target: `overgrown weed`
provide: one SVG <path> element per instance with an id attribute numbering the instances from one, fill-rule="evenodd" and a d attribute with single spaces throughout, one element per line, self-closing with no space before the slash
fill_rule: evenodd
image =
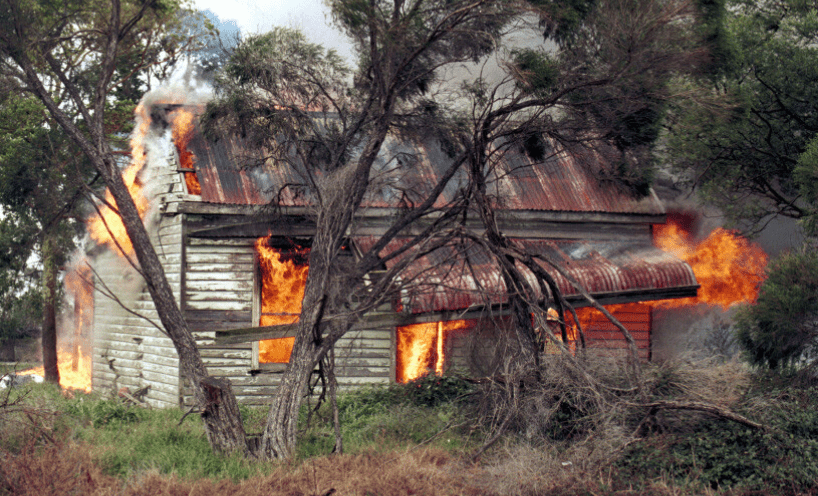
<path id="1" fill-rule="evenodd" d="M 332 488 L 341 494 L 436 494 L 571 495 L 575 494 L 682 495 L 818 494 L 813 485 L 818 476 L 818 388 L 794 386 L 779 378 L 755 375 L 740 362 L 680 362 L 645 365 L 640 391 L 628 389 L 627 370 L 604 360 L 586 362 L 588 377 L 571 368 L 558 357 L 548 357 L 538 382 L 526 376 L 517 381 L 501 378 L 476 382 L 454 377 L 430 377 L 412 384 L 375 387 L 344 393 L 338 398 L 346 454 L 329 456 L 335 440 L 326 405 L 308 420 L 304 410 L 297 460 L 281 465 L 212 455 L 199 419 L 176 409 L 150 410 L 129 405 L 117 398 L 80 394 L 68 397 L 49 384 L 25 387 L 24 409 L 0 412 L 5 426 L 13 419 L 15 428 L 1 430 L 0 450 L 6 464 L 0 473 L 0 493 L 25 494 L 148 494 L 230 494 L 324 494 Z M 683 410 L 648 411 L 638 403 L 666 400 L 710 402 L 772 427 L 767 431 L 754 431 L 730 421 Z M 240 408 L 249 432 L 261 431 L 267 408 Z M 502 434 L 473 464 L 470 458 L 498 432 Z"/>

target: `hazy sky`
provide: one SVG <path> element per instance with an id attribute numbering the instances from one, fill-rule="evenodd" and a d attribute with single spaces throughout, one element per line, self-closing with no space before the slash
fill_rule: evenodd
<path id="1" fill-rule="evenodd" d="M 349 57 L 351 53 L 350 46 L 343 35 L 330 26 L 329 12 L 322 0 L 194 0 L 194 5 L 201 10 L 209 10 L 217 15 L 223 23 L 233 19 L 244 34 L 265 32 L 276 26 L 296 27 L 301 29 L 311 41 L 336 49 L 343 55 Z"/>

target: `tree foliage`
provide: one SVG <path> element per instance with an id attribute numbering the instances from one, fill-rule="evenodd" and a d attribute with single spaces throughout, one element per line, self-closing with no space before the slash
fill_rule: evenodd
<path id="1" fill-rule="evenodd" d="M 1 0 L 0 5 L 0 75 L 4 84 L 17 91 L 32 94 L 40 100 L 56 123 L 83 153 L 108 186 L 133 247 L 137 259 L 133 264 L 144 278 L 158 315 L 179 356 L 181 374 L 191 385 L 196 403 L 200 409 L 211 446 L 217 451 L 247 453 L 247 445 L 237 403 L 228 383 L 211 377 L 204 366 L 193 336 L 177 303 L 162 266 L 133 200 L 122 179 L 120 165 L 110 139 L 107 115 L 112 102 L 145 89 L 149 74 L 163 76 L 183 54 L 198 47 L 203 36 L 192 37 L 178 29 L 180 4 L 171 0 L 68 0 L 64 2 L 52 2 L 48 0 Z"/>
<path id="2" fill-rule="evenodd" d="M 763 283 L 756 303 L 744 309 L 737 319 L 737 337 L 752 363 L 773 369 L 800 366 L 805 359 L 809 363 L 818 356 L 818 284 L 818 252 L 807 249 L 784 255 L 770 264 L 767 280 Z"/>
<path id="3" fill-rule="evenodd" d="M 808 173 L 794 174 L 799 162 L 818 132 L 818 88 L 814 83 L 818 78 L 818 6 L 815 1 L 793 0 L 763 2 L 733 0 L 728 2 L 726 11 L 713 10 L 718 14 L 710 31 L 716 42 L 714 56 L 720 57 L 708 80 L 709 97 L 716 105 L 691 107 L 679 117 L 670 141 L 669 157 L 703 192 L 707 200 L 722 209 L 731 220 L 751 230 L 760 227 L 775 214 L 800 219 L 815 211 L 814 197 L 809 195 Z"/>
<path id="4" fill-rule="evenodd" d="M 498 200 L 486 185 L 498 170 L 504 153 L 522 148 L 540 160 L 565 150 L 583 152 L 610 165 L 601 177 L 638 194 L 645 194 L 657 131 L 666 101 L 673 97 L 668 82 L 678 73 L 694 70 L 704 60 L 689 26 L 695 25 L 695 6 L 685 1 L 616 0 L 570 4 L 473 1 L 377 1 L 337 0 L 330 3 L 336 23 L 350 36 L 358 53 L 356 69 L 347 69 L 333 52 L 307 42 L 303 35 L 282 29 L 244 39 L 216 81 L 216 98 L 208 107 L 204 126 L 213 138 L 224 132 L 241 138 L 298 181 L 288 182 L 315 207 L 315 223 L 302 313 L 289 365 L 273 402 L 261 447 L 267 457 L 289 457 L 295 441 L 295 420 L 310 371 L 326 359 L 335 342 L 369 310 L 387 301 L 399 288 L 398 279 L 414 248 L 422 254 L 463 236 L 489 251 L 506 270 L 504 277 L 518 320 L 523 361 L 536 360 L 530 306 L 539 307 L 548 288 L 531 288 L 507 254 L 512 251 L 492 216 Z M 388 136 L 437 144 L 452 161 L 435 184 L 401 185 L 400 211 L 369 251 L 353 262 L 341 250 L 354 224 L 363 198 L 378 187 L 385 162 L 398 171 L 412 164 L 411 152 L 393 153 L 384 144 Z M 498 54 L 503 35 L 511 29 L 548 37 L 548 43 L 511 49 L 502 66 L 509 71 L 497 77 L 479 75 L 458 81 L 447 80 L 448 68 L 483 62 L 488 54 Z M 369 271 L 383 268 L 387 260 L 398 260 L 373 284 L 363 284 Z M 441 208 L 441 193 L 457 175 L 459 191 Z M 399 234 L 408 241 L 399 251 L 383 256 L 382 250 Z M 484 224 L 487 234 L 468 232 L 460 221 L 473 218 Z M 549 275 L 523 254 L 517 254 L 545 279 Z M 557 18 L 560 32 L 547 28 Z M 545 23 L 531 23 L 532 11 Z"/>

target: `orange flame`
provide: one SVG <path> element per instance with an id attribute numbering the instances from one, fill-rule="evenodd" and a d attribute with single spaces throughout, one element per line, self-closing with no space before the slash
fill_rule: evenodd
<path id="1" fill-rule="evenodd" d="M 405 383 L 424 376 L 434 371 L 435 375 L 442 375 L 446 364 L 445 347 L 446 334 L 451 331 L 464 329 L 469 325 L 467 320 L 457 320 L 453 321 L 423 323 L 397 327 L 397 351 L 396 378 L 398 382 Z"/>
<path id="2" fill-rule="evenodd" d="M 135 111 L 138 123 L 131 139 L 131 163 L 122 173 L 123 180 L 136 205 L 139 214 L 142 219 L 151 204 L 144 194 L 144 187 L 139 176 L 145 164 L 146 159 L 145 140 L 149 130 L 151 120 L 144 105 L 140 102 Z M 118 213 L 105 205 L 99 205 L 99 213 L 88 219 L 87 225 L 90 236 L 100 245 L 106 245 L 115 252 L 120 253 L 117 243 L 121 246 L 124 255 L 133 254 L 133 246 Z M 185 169 L 192 169 L 195 161 L 195 155 L 187 149 L 193 135 L 195 114 L 180 107 L 171 113 L 172 123 L 172 138 L 179 154 L 180 166 Z M 185 180 L 190 194 L 201 195 L 201 187 L 195 172 L 185 172 Z M 110 191 L 106 191 L 105 200 L 115 207 L 116 203 Z"/>
<path id="3" fill-rule="evenodd" d="M 60 383 L 61 388 L 90 392 L 92 388 L 92 364 L 91 357 L 83 352 L 81 342 L 87 338 L 92 327 L 93 309 L 94 302 L 93 297 L 94 286 L 91 277 L 91 268 L 83 261 L 65 275 L 65 283 L 66 291 L 74 297 L 74 330 L 73 345 L 70 351 L 64 346 L 57 354 Z M 19 372 L 18 375 L 37 375 L 44 376 L 44 367 L 38 367 Z"/>
<path id="4" fill-rule="evenodd" d="M 83 391 L 87 393 L 91 392 L 92 376 L 92 366 L 90 357 L 82 353 L 82 349 L 80 345 L 78 354 L 62 351 L 58 351 L 58 367 L 60 379 L 60 386 L 65 389 L 70 389 Z M 44 376 L 44 367 L 37 367 L 17 373 L 19 375 L 37 375 Z"/>
<path id="5" fill-rule="evenodd" d="M 576 343 L 578 335 L 578 331 L 573 322 L 572 315 L 566 310 L 565 314 L 566 322 L 566 337 L 565 344 L 570 351 L 574 352 L 576 349 Z M 546 321 L 549 328 L 558 341 L 562 342 L 562 332 L 560 325 L 559 313 L 553 308 L 548 308 Z M 552 342 L 550 336 L 541 336 L 545 343 L 545 352 L 548 354 L 556 354 L 560 352 L 558 345 Z M 583 309 L 577 309 L 581 324 L 585 327 L 585 322 L 584 315 L 579 311 Z M 535 332 L 540 335 L 543 331 L 535 326 Z"/>
<path id="6" fill-rule="evenodd" d="M 194 127 L 194 114 L 187 110 L 180 108 L 175 111 L 172 128 L 172 138 L 176 147 L 179 156 L 180 166 L 183 169 L 193 169 L 196 158 L 194 154 L 188 149 L 188 145 L 193 135 Z M 186 171 L 184 175 L 189 195 L 201 195 L 201 186 L 195 172 Z"/>
<path id="7" fill-rule="evenodd" d="M 296 250 L 290 253 L 293 257 L 286 257 L 284 253 L 271 247 L 267 238 L 259 238 L 255 245 L 262 276 L 260 326 L 266 326 L 295 323 L 299 320 L 308 270 L 308 265 L 298 262 L 297 258 L 306 256 L 308 249 Z M 289 362 L 295 338 L 278 339 L 259 341 L 259 362 L 264 363 L 285 363 Z"/>
<path id="8" fill-rule="evenodd" d="M 93 325 L 94 300 L 93 296 L 94 288 L 91 268 L 84 259 L 66 274 L 64 282 L 66 291 L 72 295 L 74 300 L 74 334 L 72 354 L 72 367 L 74 371 L 78 370 L 80 362 L 83 358 L 80 343 L 86 341 L 90 336 Z M 89 374 L 87 386 L 90 390 L 91 383 Z"/>
<path id="9" fill-rule="evenodd" d="M 135 111 L 138 117 L 138 125 L 131 140 L 131 150 L 132 160 L 130 164 L 122 173 L 122 178 L 129 192 L 135 203 L 141 218 L 149 207 L 149 201 L 142 193 L 143 187 L 139 179 L 138 174 L 144 166 L 146 154 L 144 146 L 144 140 L 150 126 L 150 120 L 144 107 L 141 102 Z M 105 205 L 100 205 L 98 214 L 88 219 L 87 224 L 89 234 L 99 245 L 107 245 L 115 252 L 121 252 L 117 247 L 117 241 L 125 255 L 133 254 L 133 247 L 119 214 Z M 106 201 L 115 207 L 116 203 L 110 191 L 106 191 Z"/>
<path id="10" fill-rule="evenodd" d="M 674 220 L 664 225 L 654 225 L 654 241 L 656 246 L 665 251 L 672 253 L 689 264 L 692 268 L 700 287 L 697 297 L 657 302 L 660 307 L 669 308 L 705 303 L 714 306 L 718 305 L 725 309 L 736 303 L 750 303 L 756 300 L 760 285 L 764 279 L 768 257 L 761 247 L 741 236 L 737 232 L 718 228 L 712 231 L 706 239 L 697 243 L 693 241 L 691 234 Z"/>

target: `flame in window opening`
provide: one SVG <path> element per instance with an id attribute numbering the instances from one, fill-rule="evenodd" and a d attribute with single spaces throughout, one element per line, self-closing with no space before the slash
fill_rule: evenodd
<path id="1" fill-rule="evenodd" d="M 193 169 L 196 158 L 194 154 L 188 149 L 188 145 L 193 135 L 194 127 L 194 114 L 187 110 L 180 108 L 173 112 L 172 138 L 177 150 L 179 156 L 180 166 L 183 169 Z M 201 185 L 195 172 L 184 172 L 184 177 L 189 195 L 201 195 Z"/>
<path id="2" fill-rule="evenodd" d="M 309 249 L 305 248 L 283 251 L 269 247 L 269 238 L 264 237 L 257 240 L 255 246 L 261 272 L 261 303 L 260 326 L 296 323 L 299 319 L 308 270 L 306 259 Z M 294 338 L 283 338 L 259 341 L 259 362 L 264 363 L 288 363 L 294 342 Z"/>
<path id="3" fill-rule="evenodd" d="M 438 375 L 442 375 L 447 364 L 445 351 L 446 334 L 451 331 L 465 329 L 468 325 L 468 321 L 463 320 L 423 323 L 397 327 L 397 343 L 396 378 L 398 382 L 405 383 L 424 376 L 432 372 Z"/>
<path id="4" fill-rule="evenodd" d="M 666 225 L 654 225 L 654 244 L 664 251 L 672 253 L 689 264 L 692 268 L 697 281 L 701 286 L 696 297 L 656 302 L 657 306 L 664 308 L 671 308 L 704 303 L 726 309 L 735 303 L 751 303 L 756 300 L 760 285 L 765 278 L 765 269 L 769 258 L 761 247 L 741 236 L 737 232 L 719 228 L 712 231 L 707 238 L 700 242 L 694 242 L 691 232 L 684 228 L 681 221 L 670 216 Z"/>

